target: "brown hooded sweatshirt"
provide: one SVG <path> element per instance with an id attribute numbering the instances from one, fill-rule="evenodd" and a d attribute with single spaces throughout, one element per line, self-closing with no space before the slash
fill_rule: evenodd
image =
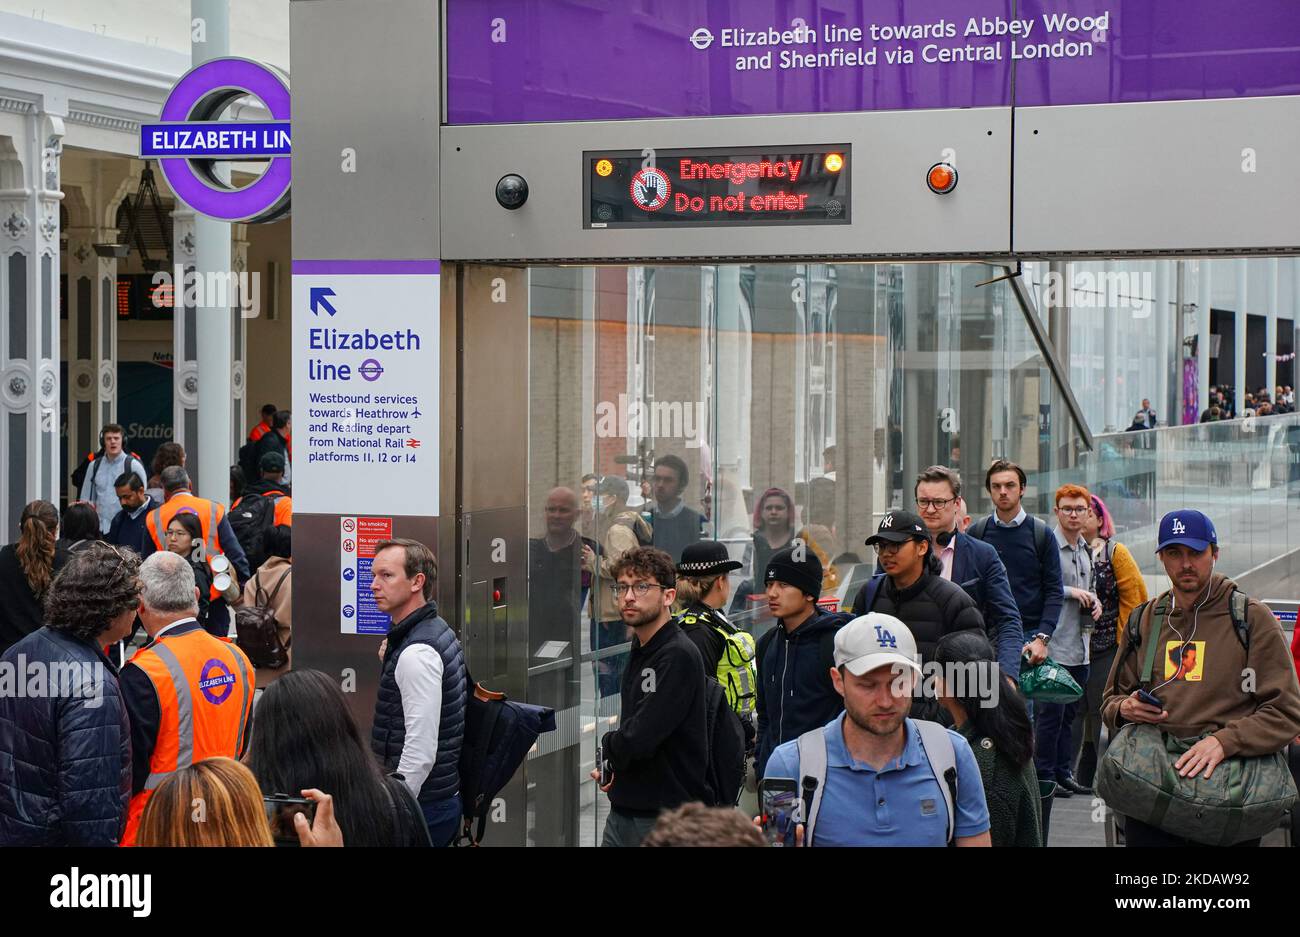
<path id="1" fill-rule="evenodd" d="M 1166 732 L 1181 738 L 1193 738 L 1210 731 L 1219 740 L 1227 757 L 1264 755 L 1280 751 L 1300 733 L 1300 688 L 1281 625 L 1266 606 L 1252 598 L 1247 601 L 1247 620 L 1251 630 L 1248 656 L 1233 628 L 1228 598 L 1236 584 L 1217 572 L 1211 578 L 1208 597 L 1195 616 L 1195 636 L 1191 611 L 1173 607 L 1160 634 L 1152 681 L 1145 687 L 1161 699 L 1170 717 L 1159 726 Z M 1166 592 L 1147 605 L 1139 624 L 1142 645 L 1128 652 L 1126 635 L 1109 675 L 1103 696 L 1102 717 L 1112 733 L 1125 722 L 1119 715 L 1120 702 L 1138 688 L 1155 605 L 1171 593 Z M 1189 651 L 1180 654 L 1187 639 Z"/>

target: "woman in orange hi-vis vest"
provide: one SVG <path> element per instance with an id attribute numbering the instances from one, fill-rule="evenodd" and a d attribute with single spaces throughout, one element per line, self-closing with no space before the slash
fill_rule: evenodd
<path id="1" fill-rule="evenodd" d="M 153 790 L 174 771 L 211 757 L 240 758 L 247 747 L 251 730 L 255 671 L 245 654 L 229 640 L 209 635 L 196 621 L 197 594 L 192 567 L 183 557 L 169 552 L 154 553 L 141 564 L 141 621 L 150 639 L 122 670 L 120 680 L 132 727 L 132 793 L 122 845 L 133 845 L 144 808 Z"/>

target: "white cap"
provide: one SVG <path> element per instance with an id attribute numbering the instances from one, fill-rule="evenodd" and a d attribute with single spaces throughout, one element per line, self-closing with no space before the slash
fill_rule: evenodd
<path id="1" fill-rule="evenodd" d="M 844 666 L 857 677 L 875 669 L 892 664 L 909 666 L 919 674 L 921 670 L 917 657 L 915 640 L 909 628 L 900 620 L 893 616 L 881 613 L 872 612 L 849 621 L 837 632 L 834 644 L 834 662 L 837 667 Z"/>

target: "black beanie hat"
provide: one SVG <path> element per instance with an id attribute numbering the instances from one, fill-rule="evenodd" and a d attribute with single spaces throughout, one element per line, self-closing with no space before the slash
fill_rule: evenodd
<path id="1" fill-rule="evenodd" d="M 823 567 L 817 554 L 807 543 L 797 543 L 793 546 L 788 547 L 774 554 L 768 562 L 764 577 L 764 584 L 775 581 L 784 583 L 800 588 L 805 595 L 810 595 L 815 599 L 820 597 L 823 578 Z M 799 559 L 794 558 L 798 551 Z"/>

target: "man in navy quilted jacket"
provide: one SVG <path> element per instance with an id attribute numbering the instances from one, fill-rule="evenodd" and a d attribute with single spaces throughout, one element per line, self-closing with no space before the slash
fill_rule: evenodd
<path id="1" fill-rule="evenodd" d="M 102 649 L 130 634 L 139 601 L 138 558 L 131 550 L 93 542 L 70 560 L 51 584 L 45 599 L 45 625 L 9 648 L 0 659 L 0 845 L 116 846 L 125 824 L 131 789 L 131 743 L 128 717 L 120 691 L 116 668 Z"/>

